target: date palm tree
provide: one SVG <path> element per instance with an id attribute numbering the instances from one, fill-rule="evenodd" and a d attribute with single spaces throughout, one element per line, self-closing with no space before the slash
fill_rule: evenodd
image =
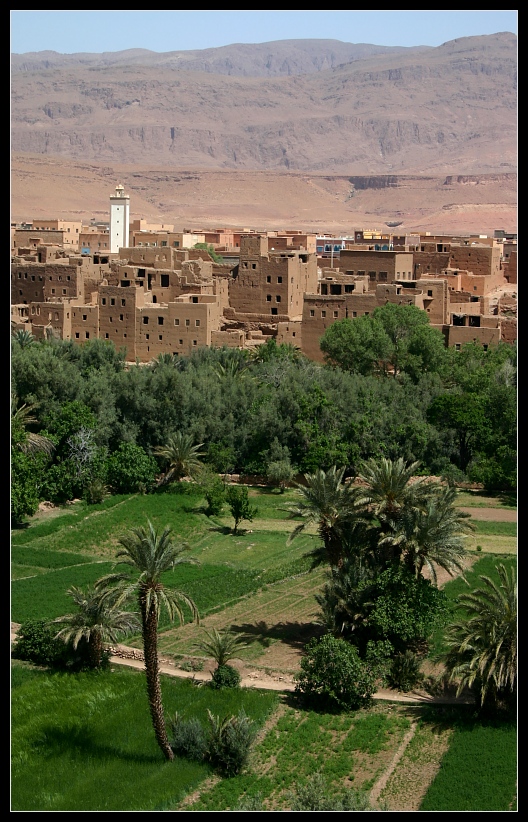
<path id="1" fill-rule="evenodd" d="M 108 597 L 118 605 L 135 600 L 140 614 L 148 697 L 151 717 L 157 742 L 166 758 L 170 761 L 175 757 L 168 740 L 163 710 L 158 655 L 158 624 L 162 608 L 166 610 L 171 621 L 177 617 L 182 624 L 184 620 L 183 605 L 189 609 L 193 618 L 199 621 L 198 610 L 193 600 L 182 591 L 167 589 L 162 582 L 162 575 L 180 563 L 196 561 L 180 556 L 189 546 L 175 544 L 171 536 L 171 529 L 167 526 L 161 533 L 149 522 L 146 527 L 133 528 L 119 539 L 120 549 L 117 554 L 118 562 L 130 566 L 130 573 L 112 574 L 99 580 L 98 587 Z"/>
<path id="2" fill-rule="evenodd" d="M 192 476 L 201 468 L 202 464 L 200 458 L 203 454 L 200 449 L 204 443 L 194 445 L 192 435 L 181 432 L 177 432 L 169 436 L 165 444 L 154 448 L 154 454 L 159 457 L 168 467 L 159 482 L 162 486 L 173 480 L 178 481 L 187 475 Z"/>
<path id="3" fill-rule="evenodd" d="M 195 648 L 205 653 L 213 659 L 218 667 L 223 666 L 236 657 L 238 650 L 247 646 L 243 639 L 239 636 L 230 632 L 226 629 L 219 631 L 215 628 L 210 631 L 204 630 L 204 638 L 195 644 Z"/>
<path id="4" fill-rule="evenodd" d="M 140 630 L 140 624 L 136 615 L 128 611 L 121 610 L 112 603 L 110 597 L 105 597 L 100 591 L 90 588 L 85 592 L 80 588 L 72 586 L 67 592 L 77 607 L 77 611 L 57 618 L 52 621 L 51 625 L 64 625 L 55 636 L 67 643 L 71 641 L 75 651 L 80 641 L 84 640 L 88 643 L 90 661 L 93 668 L 100 668 L 102 661 L 105 642 L 115 642 L 119 640 L 120 636 Z"/>
<path id="5" fill-rule="evenodd" d="M 392 545 L 405 563 L 418 577 L 425 566 L 430 572 L 435 585 L 437 581 L 436 565 L 453 575 L 454 570 L 463 573 L 464 566 L 463 562 L 467 554 L 465 543 L 467 533 L 474 529 L 469 520 L 470 515 L 457 508 L 455 504 L 457 493 L 455 487 L 436 487 L 436 492 L 431 494 L 418 506 L 409 505 L 403 508 L 397 520 L 396 530 L 381 537 L 379 545 Z"/>
<path id="6" fill-rule="evenodd" d="M 447 632 L 448 650 L 443 657 L 450 681 L 458 683 L 457 696 L 466 686 L 473 689 L 481 706 L 494 704 L 503 699 L 512 704 L 516 696 L 517 680 L 517 588 L 515 568 L 511 568 L 510 574 L 502 563 L 497 566 L 498 582 L 487 576 L 480 576 L 483 585 L 469 593 L 460 595 L 457 602 L 468 618 L 452 623 Z"/>
<path id="7" fill-rule="evenodd" d="M 12 440 L 16 441 L 16 447 L 25 454 L 33 455 L 41 452 L 51 455 L 56 447 L 50 439 L 42 435 L 27 430 L 28 426 L 39 423 L 33 412 L 36 407 L 32 404 L 25 404 L 19 405 L 16 393 L 12 393 L 11 402 L 11 422 Z"/>
<path id="8" fill-rule="evenodd" d="M 314 566 L 327 562 L 333 567 L 340 566 L 350 546 L 352 534 L 363 521 L 364 510 L 358 499 L 357 490 L 343 481 L 345 469 L 334 466 L 327 471 L 320 469 L 313 474 L 305 474 L 305 485 L 297 484 L 298 501 L 288 506 L 290 518 L 301 517 L 303 521 L 298 524 L 288 538 L 288 545 L 310 524 L 316 524 L 323 547 L 310 552 Z"/>

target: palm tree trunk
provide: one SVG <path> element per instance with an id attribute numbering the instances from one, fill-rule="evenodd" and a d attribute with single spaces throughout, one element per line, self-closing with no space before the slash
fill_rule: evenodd
<path id="1" fill-rule="evenodd" d="M 140 605 L 142 617 L 144 656 L 147 684 L 147 691 L 152 722 L 157 742 L 167 760 L 174 760 L 174 754 L 170 746 L 164 719 L 157 647 L 157 616 L 155 607 L 151 607 L 147 615 L 144 599 L 140 597 Z"/>

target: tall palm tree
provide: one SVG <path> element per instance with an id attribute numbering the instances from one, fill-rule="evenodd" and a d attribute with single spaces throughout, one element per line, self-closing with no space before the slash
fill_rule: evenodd
<path id="1" fill-rule="evenodd" d="M 310 552 L 316 565 L 329 562 L 332 567 L 341 565 L 350 543 L 350 534 L 362 520 L 363 508 L 358 502 L 357 490 L 343 481 L 345 469 L 334 466 L 327 471 L 320 469 L 313 474 L 305 474 L 306 485 L 297 484 L 297 491 L 300 498 L 296 503 L 289 505 L 287 509 L 290 513 L 290 518 L 300 517 L 304 520 L 293 530 L 288 539 L 288 545 L 310 524 L 316 524 L 323 543 L 323 549 Z"/>
<path id="2" fill-rule="evenodd" d="M 402 509 L 395 531 L 387 533 L 380 539 L 379 544 L 394 546 L 407 566 L 419 577 L 424 567 L 428 567 L 435 585 L 437 581 L 436 566 L 441 567 L 452 575 L 454 571 L 463 572 L 463 561 L 466 556 L 465 541 L 467 533 L 474 528 L 469 521 L 470 515 L 463 512 L 455 506 L 457 491 L 452 487 L 444 487 L 425 499 L 420 507 L 409 506 Z"/>
<path id="3" fill-rule="evenodd" d="M 12 393 L 11 402 L 11 430 L 16 440 L 16 447 L 25 454 L 33 455 L 41 452 L 51 455 L 54 450 L 55 446 L 50 439 L 42 435 L 27 430 L 28 426 L 38 423 L 37 419 L 33 414 L 35 407 L 33 404 L 26 404 L 18 405 L 18 398 L 16 393 Z"/>
<path id="4" fill-rule="evenodd" d="M 448 629 L 448 651 L 443 657 L 451 682 L 458 681 L 457 696 L 466 687 L 474 688 L 481 706 L 504 698 L 511 703 L 515 699 L 517 682 L 517 589 L 515 568 L 511 568 L 510 574 L 502 563 L 495 567 L 499 578 L 498 584 L 488 576 L 480 576 L 483 586 L 459 597 L 458 603 L 468 618 L 454 623 Z"/>
<path id="5" fill-rule="evenodd" d="M 85 592 L 80 588 L 73 586 L 66 592 L 73 600 L 78 610 L 74 613 L 59 617 L 53 620 L 51 624 L 64 625 L 55 636 L 67 643 L 72 641 L 73 648 L 77 649 L 79 642 L 84 639 L 88 644 L 91 666 L 100 669 L 105 642 L 117 642 L 121 635 L 140 630 L 140 624 L 136 615 L 128 611 L 124 611 L 116 608 L 109 598 L 104 596 L 101 592 L 90 588 Z"/>
<path id="6" fill-rule="evenodd" d="M 173 480 L 179 481 L 186 475 L 192 476 L 202 465 L 200 458 L 204 454 L 199 450 L 203 444 L 194 445 L 192 436 L 181 432 L 178 432 L 168 437 L 166 444 L 161 446 L 154 447 L 154 454 L 160 457 L 165 464 L 167 464 L 167 469 L 158 484 L 164 485 Z"/>
<path id="7" fill-rule="evenodd" d="M 140 613 L 149 706 L 156 739 L 166 758 L 172 760 L 174 755 L 168 740 L 163 711 L 157 643 L 159 618 L 162 608 L 166 610 L 171 621 L 177 616 L 181 624 L 184 620 L 183 606 L 189 607 L 193 618 L 199 621 L 198 610 L 193 600 L 182 591 L 166 589 L 161 580 L 162 574 L 185 562 L 196 562 L 180 555 L 190 546 L 174 544 L 171 535 L 171 529 L 167 526 L 160 534 L 149 520 L 147 527 L 134 528 L 120 538 L 119 543 L 122 547 L 117 554 L 118 561 L 131 567 L 130 573 L 112 574 L 97 581 L 98 588 L 118 606 L 128 601 L 136 601 Z"/>

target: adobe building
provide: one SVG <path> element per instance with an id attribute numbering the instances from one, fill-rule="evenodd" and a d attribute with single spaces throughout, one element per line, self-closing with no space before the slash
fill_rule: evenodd
<path id="1" fill-rule="evenodd" d="M 413 254 L 408 252 L 380 250 L 357 250 L 343 249 L 340 253 L 339 266 L 341 271 L 349 275 L 355 275 L 360 277 L 367 276 L 369 280 L 369 288 L 374 292 L 378 283 L 391 283 L 397 281 L 408 281 L 417 279 L 413 271 Z"/>
<path id="2" fill-rule="evenodd" d="M 130 203 L 129 195 L 126 194 L 122 185 L 118 185 L 115 190 L 115 194 L 110 197 L 110 224 L 109 228 L 110 244 L 110 253 L 118 253 L 121 247 L 129 246 Z"/>
<path id="3" fill-rule="evenodd" d="M 315 292 L 317 288 L 317 267 L 315 255 L 300 251 L 269 251 L 268 238 L 264 235 L 242 235 L 241 240 L 239 266 L 233 271 L 233 277 L 229 282 L 229 303 L 231 311 L 242 319 L 265 322 L 278 323 L 302 317 L 303 307 L 303 295 L 308 292 Z"/>

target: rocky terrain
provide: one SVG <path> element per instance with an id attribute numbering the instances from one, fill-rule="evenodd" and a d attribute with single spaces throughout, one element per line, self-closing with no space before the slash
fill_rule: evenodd
<path id="1" fill-rule="evenodd" d="M 47 216 L 102 218 L 108 215 L 108 196 L 119 181 L 131 195 L 131 215 L 193 228 L 226 225 L 262 229 L 277 227 L 350 232 L 354 227 L 383 227 L 386 220 L 402 220 L 401 230 L 468 231 L 516 230 L 517 91 L 517 37 L 506 32 L 451 41 L 436 48 L 395 49 L 336 41 L 288 41 L 163 54 L 140 49 L 104 54 L 58 54 L 52 51 L 12 56 L 11 97 L 12 221 Z"/>

